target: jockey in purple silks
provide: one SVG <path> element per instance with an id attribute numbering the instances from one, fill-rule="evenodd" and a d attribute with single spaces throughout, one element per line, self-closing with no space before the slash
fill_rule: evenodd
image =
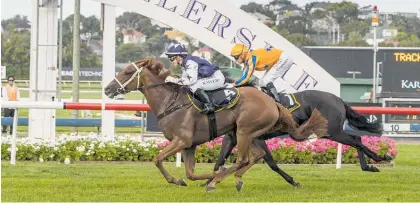
<path id="1" fill-rule="evenodd" d="M 169 47 L 167 52 L 165 53 L 172 63 L 172 65 L 182 65 L 182 76 L 179 78 L 168 76 L 165 80 L 165 82 L 175 83 L 175 84 L 188 86 L 191 91 L 197 96 L 200 101 L 204 102 L 205 108 L 198 113 L 202 114 L 206 114 L 214 112 L 215 110 L 213 103 L 205 91 L 209 91 L 218 89 L 224 87 L 225 83 L 225 78 L 219 67 L 206 60 L 199 57 L 193 56 L 188 55 L 187 51 L 184 45 L 178 44 L 174 44 Z"/>

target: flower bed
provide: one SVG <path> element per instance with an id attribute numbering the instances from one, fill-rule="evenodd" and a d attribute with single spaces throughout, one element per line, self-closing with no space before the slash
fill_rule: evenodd
<path id="1" fill-rule="evenodd" d="M 93 134 L 87 136 L 60 136 L 53 142 L 38 140 L 33 140 L 26 138 L 18 139 L 17 148 L 17 161 L 63 161 L 67 158 L 73 161 L 135 161 L 150 162 L 168 143 L 168 141 L 162 140 L 157 140 L 141 141 L 139 137 L 127 136 L 119 136 L 114 138 L 108 137 L 100 137 Z M 313 142 L 296 142 L 289 138 L 282 139 L 278 138 L 274 138 L 266 141 L 269 148 L 272 152 L 274 158 L 278 163 L 287 164 L 328 164 L 335 163 L 338 143 L 325 139 L 319 139 Z M 372 137 L 364 136 L 361 141 L 369 148 L 380 155 L 388 154 L 394 158 L 397 154 L 395 141 L 386 137 Z M 199 146 L 196 152 L 196 161 L 199 163 L 214 163 L 219 154 L 221 146 L 222 138 L 220 137 L 212 141 Z M 358 163 L 358 157 L 355 149 L 344 144 L 342 149 L 343 155 L 342 159 L 343 163 Z M 11 152 L 10 136 L 2 137 L 1 156 L 2 160 L 10 160 L 10 150 Z M 228 161 L 232 162 L 235 158 L 236 147 L 234 152 Z M 175 161 L 175 156 L 171 156 L 165 161 Z"/>

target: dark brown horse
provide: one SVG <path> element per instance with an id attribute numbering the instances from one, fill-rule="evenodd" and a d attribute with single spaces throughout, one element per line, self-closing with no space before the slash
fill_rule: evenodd
<path id="1" fill-rule="evenodd" d="M 158 125 L 164 135 L 170 142 L 157 156 L 154 161 L 160 171 L 169 183 L 186 186 L 184 179 L 176 179 L 163 167 L 162 162 L 167 157 L 184 150 L 183 156 L 187 178 L 191 180 L 201 180 L 213 178 L 212 182 L 207 187 L 207 192 L 216 189 L 216 184 L 234 172 L 236 176 L 242 176 L 248 169 L 265 155 L 264 151 L 253 143 L 254 139 L 268 132 L 283 131 L 298 139 L 305 139 L 314 133 L 319 137 L 326 137 L 326 121 L 316 109 L 307 123 L 298 127 L 288 110 L 278 104 L 269 96 L 255 88 L 250 87 L 234 88 L 227 88 L 209 92 L 216 98 L 223 94 L 231 103 L 227 106 L 219 102 L 219 107 L 215 117 L 217 121 L 217 129 L 209 129 L 208 116 L 199 114 L 197 109 L 200 102 L 191 98 L 191 94 L 181 86 L 164 82 L 165 78 L 171 74 L 171 69 L 165 72 L 162 64 L 153 58 L 145 58 L 122 69 L 115 79 L 109 83 L 105 89 L 105 94 L 111 98 L 119 94 L 137 90 L 142 92 L 155 115 L 157 115 Z M 195 162 L 195 152 L 196 146 L 234 130 L 237 137 L 238 157 L 236 163 L 226 170 L 220 173 L 194 174 Z M 209 132 L 217 130 L 215 137 Z"/>

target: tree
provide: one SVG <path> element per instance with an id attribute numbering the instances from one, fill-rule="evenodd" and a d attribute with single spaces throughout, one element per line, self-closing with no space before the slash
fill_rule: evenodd
<path id="1" fill-rule="evenodd" d="M 1 21 L 1 25 L 3 29 L 4 30 L 8 31 L 8 26 L 9 24 L 13 24 L 14 26 L 14 28 L 30 28 L 30 23 L 27 18 L 27 16 L 25 16 L 15 15 L 14 17 L 9 19 L 3 20 Z"/>
<path id="2" fill-rule="evenodd" d="M 102 61 L 100 57 L 99 57 L 94 53 L 92 51 L 86 44 L 82 43 L 80 45 L 80 66 L 83 67 L 101 67 L 102 65 Z M 70 44 L 63 44 L 63 50 L 62 65 L 65 66 L 72 66 L 73 62 L 73 47 L 72 43 Z"/>
<path id="3" fill-rule="evenodd" d="M 385 42 L 382 42 L 378 43 L 378 46 L 381 47 L 395 47 L 395 45 L 393 43 L 384 41 Z"/>
<path id="4" fill-rule="evenodd" d="M 175 41 L 173 40 L 168 39 L 167 36 L 159 35 L 155 35 L 150 38 L 144 43 L 140 45 L 143 51 L 144 51 L 144 55 L 151 56 L 159 57 L 165 50 L 166 47 L 171 43 L 175 43 Z"/>
<path id="5" fill-rule="evenodd" d="M 370 46 L 363 38 L 361 35 L 355 32 L 350 32 L 349 35 L 348 39 L 339 43 L 338 46 L 346 46 L 361 47 L 365 47 Z"/>
<path id="6" fill-rule="evenodd" d="M 417 35 L 409 33 L 401 32 L 400 31 L 394 39 L 395 41 L 396 39 L 399 43 L 399 46 L 404 47 L 420 47 L 420 40 L 417 36 Z"/>
<path id="7" fill-rule="evenodd" d="M 100 23 L 99 19 L 93 15 L 83 19 L 85 20 L 82 21 L 83 30 L 82 28 L 81 33 L 88 37 L 88 45 L 91 38 L 100 39 L 101 39 Z"/>
<path id="8" fill-rule="evenodd" d="M 129 12 L 124 12 L 123 14 L 117 17 L 116 22 L 117 26 L 121 29 L 129 29 L 131 28 L 136 30 L 150 37 L 155 35 L 156 34 L 162 34 L 160 30 L 159 30 L 157 26 L 152 26 L 150 18 L 148 18 L 144 16 L 137 13 Z"/>
<path id="9" fill-rule="evenodd" d="M 128 43 L 126 44 L 122 44 L 117 48 L 116 53 L 116 61 L 123 63 L 125 62 L 129 62 L 136 61 L 146 56 L 147 56 L 143 50 L 139 45 L 132 43 Z"/>
<path id="10" fill-rule="evenodd" d="M 391 25 L 392 26 L 396 28 L 401 32 L 403 32 L 415 34 L 419 37 L 420 37 L 420 19 L 415 17 L 409 18 L 403 16 L 395 15 L 394 14 L 393 19 Z"/>
<path id="11" fill-rule="evenodd" d="M 279 30 L 283 29 L 287 29 L 290 33 L 295 33 L 306 34 L 311 32 L 309 28 L 312 27 L 311 24 L 311 23 L 307 18 L 300 16 L 292 16 L 290 17 L 285 19 L 283 22 L 279 23 L 278 28 Z"/>
<path id="12" fill-rule="evenodd" d="M 298 47 L 309 46 L 315 45 L 315 44 L 311 39 L 306 37 L 305 35 L 297 33 L 290 34 L 290 32 L 286 29 L 282 29 L 277 32 L 283 37 L 289 41 L 291 43 Z"/>
<path id="13" fill-rule="evenodd" d="M 253 13 L 257 12 L 265 15 L 269 17 L 273 20 L 277 19 L 276 18 L 276 15 L 270 10 L 267 8 L 265 8 L 262 4 L 254 3 L 256 2 L 251 2 L 245 5 L 242 5 L 240 8 L 244 11 L 248 13 Z"/>
<path id="14" fill-rule="evenodd" d="M 348 22 L 344 24 L 345 25 L 341 27 L 343 32 L 346 34 L 353 32 L 362 36 L 369 32 L 371 26 L 367 23 L 364 21 L 354 20 L 352 20 Z"/>
<path id="15" fill-rule="evenodd" d="M 327 10 L 333 13 L 332 17 L 341 25 L 345 23 L 347 21 L 353 20 L 357 20 L 359 11 L 358 10 L 358 4 L 350 2 L 345 1 L 338 3 L 331 3 Z"/>
<path id="16" fill-rule="evenodd" d="M 16 28 L 13 23 L 9 23 L 7 28 L 8 32 L 1 35 L 1 61 L 2 65 L 6 66 L 7 68 L 8 75 L 13 75 L 17 78 L 22 79 L 27 79 L 29 78 L 30 40 L 30 35 L 29 31 L 23 31 L 19 32 L 14 28 Z"/>
<path id="17" fill-rule="evenodd" d="M 316 45 L 311 39 L 306 37 L 305 35 L 296 33 L 293 33 L 287 37 L 287 40 L 296 46 L 300 48 L 304 46 L 311 46 Z"/>
<path id="18" fill-rule="evenodd" d="M 231 62 L 231 59 L 230 59 L 224 55 L 219 53 L 220 52 L 214 51 L 213 50 L 213 55 L 211 59 L 211 62 L 215 64 L 220 67 L 225 66 L 230 66 Z"/>
<path id="19" fill-rule="evenodd" d="M 316 9 L 318 10 L 315 10 L 312 14 L 312 18 L 317 19 L 322 19 L 326 17 L 328 12 L 324 10 Z"/>

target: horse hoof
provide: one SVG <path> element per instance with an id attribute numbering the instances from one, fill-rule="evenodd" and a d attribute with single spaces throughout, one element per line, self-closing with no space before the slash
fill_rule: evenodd
<path id="1" fill-rule="evenodd" d="M 381 171 L 377 168 L 373 166 L 371 168 L 371 172 L 379 172 Z"/>
<path id="2" fill-rule="evenodd" d="M 243 187 L 244 184 L 243 181 L 240 181 L 236 186 L 237 191 L 240 191 Z"/>
<path id="3" fill-rule="evenodd" d="M 215 188 L 217 187 L 207 187 L 206 190 L 206 192 L 211 192 L 217 189 Z"/>
<path id="4" fill-rule="evenodd" d="M 201 184 L 200 183 L 200 187 L 204 187 L 208 185 L 206 181 L 205 183 Z"/>
<path id="5" fill-rule="evenodd" d="M 374 166 L 368 166 L 367 168 L 363 169 L 363 171 L 374 172 L 380 172 L 380 170 Z"/>
<path id="6" fill-rule="evenodd" d="M 385 155 L 383 159 L 386 161 L 392 161 L 393 159 L 391 156 L 387 155 Z"/>
<path id="7" fill-rule="evenodd" d="M 183 186 L 187 186 L 187 184 L 184 179 L 183 180 L 182 178 L 178 180 L 178 185 Z"/>
<path id="8" fill-rule="evenodd" d="M 301 187 L 300 183 L 299 182 L 295 182 L 293 185 L 294 188 L 296 189 Z"/>

